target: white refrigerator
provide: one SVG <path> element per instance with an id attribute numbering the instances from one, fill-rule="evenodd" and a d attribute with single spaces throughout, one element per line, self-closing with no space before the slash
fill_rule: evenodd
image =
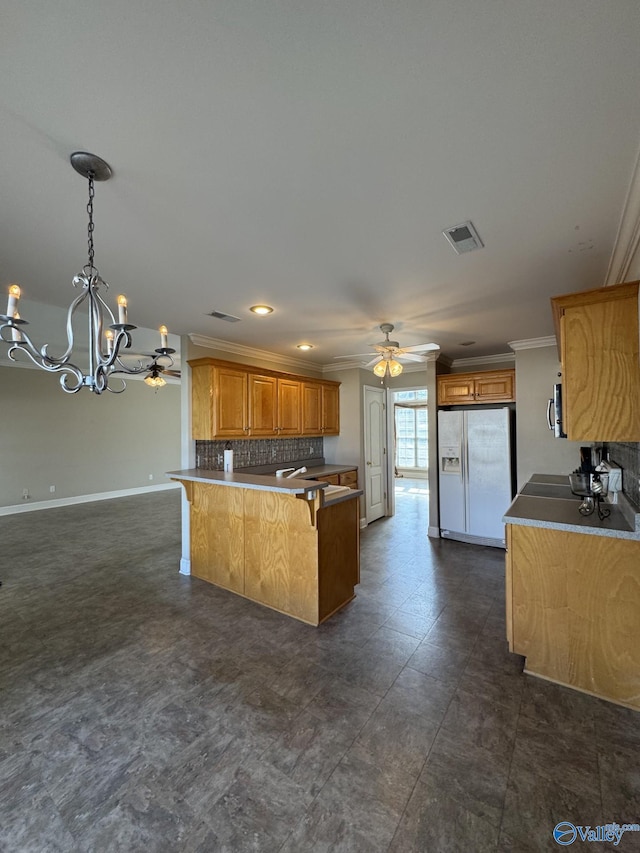
<path id="1" fill-rule="evenodd" d="M 506 408 L 471 410 L 442 410 L 438 412 L 438 442 L 440 533 L 442 537 L 473 543 L 505 548 L 505 529 L 502 518 L 513 498 L 511 462 L 511 409 Z"/>

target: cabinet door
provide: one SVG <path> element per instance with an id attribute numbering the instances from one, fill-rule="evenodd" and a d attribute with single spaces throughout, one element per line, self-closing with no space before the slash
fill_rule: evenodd
<path id="1" fill-rule="evenodd" d="M 437 399 L 438 405 L 451 405 L 475 402 L 475 385 L 473 375 L 460 374 L 462 375 L 450 375 L 438 377 Z"/>
<path id="2" fill-rule="evenodd" d="M 565 312 L 561 328 L 564 335 L 562 350 L 564 358 L 563 383 L 563 398 L 566 420 L 565 430 L 570 440 L 591 441 L 640 441 L 640 364 L 638 352 L 638 297 L 625 298 L 568 308 Z"/>
<path id="3" fill-rule="evenodd" d="M 192 368 L 191 381 L 192 405 L 192 438 L 196 440 L 210 440 L 214 438 L 215 431 L 214 427 L 213 396 L 213 369 L 208 365 L 201 365 Z"/>
<path id="4" fill-rule="evenodd" d="M 278 435 L 300 435 L 302 431 L 301 426 L 301 388 L 300 383 L 294 380 L 278 379 L 277 384 L 277 429 Z"/>
<path id="5" fill-rule="evenodd" d="M 319 383 L 303 382 L 301 391 L 302 395 L 302 434 L 319 436 L 322 435 L 322 387 Z"/>
<path id="6" fill-rule="evenodd" d="M 322 385 L 322 435 L 338 435 L 340 430 L 339 427 L 339 387 L 332 385 Z"/>
<path id="7" fill-rule="evenodd" d="M 506 616 L 506 633 L 510 653 L 514 651 L 513 646 L 513 605 L 512 586 L 513 572 L 511 552 L 512 546 L 512 525 L 508 523 L 505 527 L 506 550 L 505 553 L 505 594 Z"/>
<path id="8" fill-rule="evenodd" d="M 339 477 L 338 473 L 333 475 L 329 475 L 317 477 L 316 480 L 320 482 L 325 482 L 331 485 L 339 485 Z"/>
<path id="9" fill-rule="evenodd" d="M 249 374 L 248 381 L 249 414 L 248 425 L 251 436 L 272 436 L 277 435 L 277 423 L 276 419 L 277 409 L 277 381 L 274 377 L 255 374 Z"/>
<path id="10" fill-rule="evenodd" d="M 475 379 L 475 401 L 479 403 L 502 402 L 512 402 L 515 398 L 515 371 L 510 370 L 484 373 L 477 375 Z"/>
<path id="11" fill-rule="evenodd" d="M 248 385 L 246 372 L 229 368 L 217 367 L 214 370 L 215 429 L 213 437 L 220 438 L 246 436 L 248 432 Z"/>
<path id="12" fill-rule="evenodd" d="M 339 475 L 339 485 L 348 486 L 353 489 L 358 489 L 358 473 L 356 468 L 352 471 L 344 472 Z"/>

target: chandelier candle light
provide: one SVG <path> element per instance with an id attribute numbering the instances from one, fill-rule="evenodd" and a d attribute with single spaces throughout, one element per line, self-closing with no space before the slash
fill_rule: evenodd
<path id="1" fill-rule="evenodd" d="M 48 343 L 38 349 L 33 343 L 24 329 L 27 321 L 22 319 L 17 309 L 22 289 L 16 284 L 10 284 L 6 315 L 0 314 L 0 340 L 9 345 L 8 357 L 15 362 L 17 353 L 24 352 L 35 365 L 49 372 L 61 372 L 60 383 L 65 392 L 75 393 L 85 386 L 98 395 L 107 390 L 120 394 L 126 386 L 124 380 L 118 377 L 121 387 L 111 388 L 108 381 L 113 374 L 137 375 L 148 374 L 145 381 L 156 388 L 166 384 L 161 374 L 174 364 L 171 355 L 176 351 L 168 346 L 168 331 L 166 326 L 160 326 L 160 347 L 150 354 L 148 363 L 139 360 L 137 366 L 130 366 L 121 360 L 121 350 L 130 348 L 132 341 L 130 332 L 137 327 L 128 323 L 126 298 L 123 294 L 117 297 L 118 322 L 100 293 L 100 286 L 107 290 L 109 285 L 103 280 L 94 264 L 93 217 L 94 182 L 108 180 L 112 174 L 110 166 L 101 158 L 86 152 L 73 152 L 70 157 L 72 168 L 88 179 L 89 199 L 87 206 L 88 220 L 88 262 L 73 280 L 74 287 L 81 287 L 82 291 L 72 302 L 68 310 L 66 327 L 68 346 L 64 354 L 58 358 L 48 354 Z M 89 363 L 87 372 L 71 362 L 74 343 L 73 318 L 77 308 L 88 299 L 88 341 Z M 10 340 L 4 337 L 4 329 L 10 330 Z M 103 334 L 106 316 L 108 326 Z"/>

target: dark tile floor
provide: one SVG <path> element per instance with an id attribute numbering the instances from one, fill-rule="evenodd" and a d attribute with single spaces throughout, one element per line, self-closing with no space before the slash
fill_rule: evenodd
<path id="1" fill-rule="evenodd" d="M 83 853 L 115 851 L 286 852 L 323 851 L 417 853 L 555 850 L 552 829 L 560 820 L 590 826 L 640 820 L 640 714 L 522 675 L 523 659 L 509 654 L 505 643 L 503 551 L 426 538 L 426 505 L 401 480 L 396 519 L 378 521 L 362 534 L 362 581 L 355 601 L 318 630 L 179 574 L 179 492 L 168 492 L 0 518 L 0 680 L 0 851 Z M 628 832 L 618 846 L 575 842 L 588 850 L 640 850 L 640 833 Z"/>

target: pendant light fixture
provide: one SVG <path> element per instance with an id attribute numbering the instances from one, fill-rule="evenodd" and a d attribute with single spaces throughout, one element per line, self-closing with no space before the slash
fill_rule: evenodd
<path id="1" fill-rule="evenodd" d="M 119 377 L 120 387 L 111 387 L 109 381 L 114 374 L 137 375 L 147 373 L 152 385 L 157 388 L 166 383 L 161 375 L 162 369 L 173 365 L 172 354 L 176 351 L 167 345 L 167 328 L 160 327 L 160 346 L 145 364 L 141 358 L 135 367 L 121 361 L 122 350 L 130 348 L 132 343 L 131 333 L 136 327 L 128 322 L 126 296 L 117 296 L 117 319 L 103 298 L 100 289 L 108 290 L 109 285 L 103 280 L 94 264 L 93 211 L 94 181 L 107 181 L 113 174 L 110 165 L 96 155 L 79 151 L 71 154 L 70 161 L 74 169 L 88 180 L 88 259 L 80 274 L 74 277 L 73 286 L 82 290 L 68 308 L 66 329 L 68 346 L 63 355 L 58 358 L 48 353 L 48 343 L 38 349 L 32 342 L 24 328 L 28 321 L 21 318 L 17 308 L 22 291 L 17 284 L 10 285 L 6 315 L 0 314 L 0 340 L 9 345 L 8 357 L 16 362 L 18 353 L 24 353 L 36 366 L 53 373 L 60 373 L 60 384 L 65 392 L 75 393 L 85 386 L 98 395 L 107 390 L 119 394 L 126 388 L 124 380 Z M 72 362 L 74 342 L 73 317 L 83 302 L 88 310 L 88 368 L 84 370 Z M 10 337 L 4 338 L 5 328 Z"/>

